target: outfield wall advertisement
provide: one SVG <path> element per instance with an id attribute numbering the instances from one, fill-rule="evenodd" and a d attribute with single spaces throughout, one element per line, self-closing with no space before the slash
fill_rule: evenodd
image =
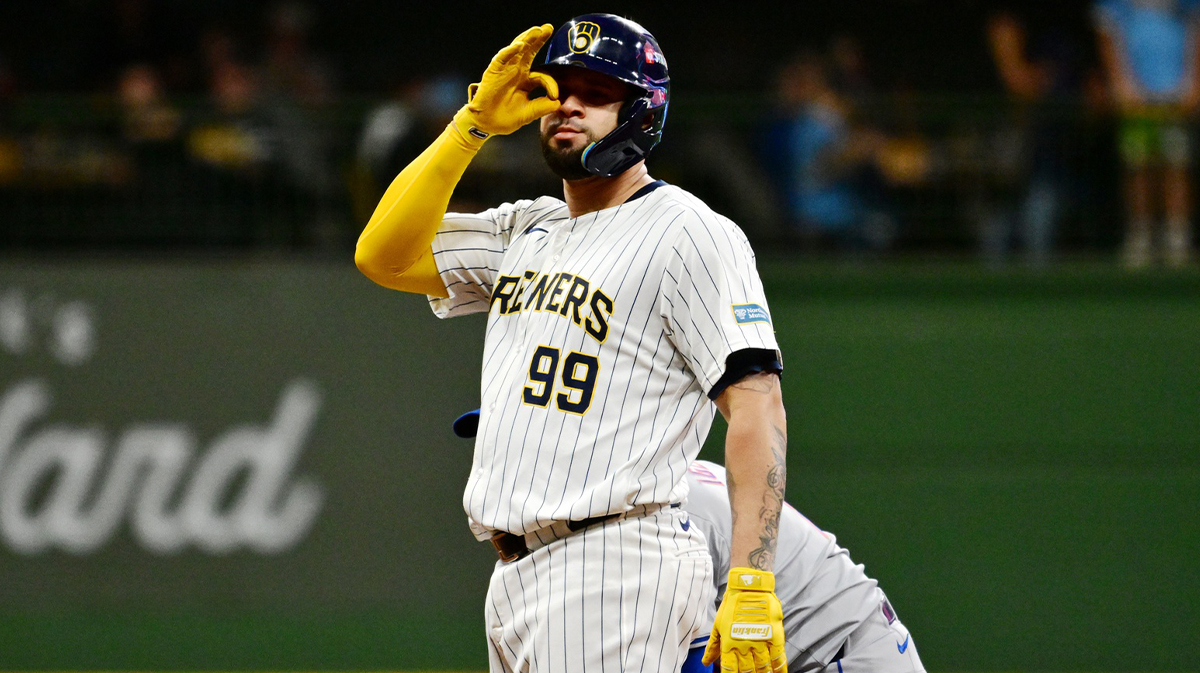
<path id="1" fill-rule="evenodd" d="M 470 535 L 461 507 L 461 489 L 469 468 L 470 444 L 451 435 L 450 422 L 476 403 L 481 320 L 436 320 L 422 299 L 382 289 L 347 268 L 277 265 L 64 264 L 0 265 L 0 621 L 111 614 L 314 614 L 413 613 L 475 629 L 493 555 Z M 0 643 L 0 667 L 122 665 L 122 659 L 63 660 L 52 653 L 72 651 L 68 637 L 43 634 L 28 644 Z M 438 585 L 443 607 L 427 605 L 408 579 L 419 576 Z M 483 660 L 481 641 L 467 660 Z"/>

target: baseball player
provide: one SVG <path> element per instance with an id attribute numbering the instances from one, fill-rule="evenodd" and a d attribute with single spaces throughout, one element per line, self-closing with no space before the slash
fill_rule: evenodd
<path id="1" fill-rule="evenodd" d="M 589 13 L 554 30 L 548 25 L 530 28 L 497 54 L 443 134 L 393 180 L 359 239 L 355 263 L 369 278 L 386 287 L 428 295 L 439 318 L 487 312 L 481 383 L 482 406 L 464 504 L 472 532 L 495 545 L 499 558 L 489 586 L 485 615 L 491 671 L 677 671 L 693 644 L 708 641 L 704 659 L 736 672 L 786 670 L 782 616 L 772 572 L 785 479 L 786 427 L 779 383 L 782 366 L 753 252 L 740 229 L 690 194 L 649 176 L 643 158 L 661 139 L 669 101 L 668 63 L 654 36 L 631 20 Z M 563 197 L 515 201 L 477 214 L 445 213 L 452 190 L 477 151 L 493 135 L 510 133 L 537 119 L 545 163 L 563 179 Z M 686 471 L 696 457 L 718 408 L 729 422 L 726 449 L 733 517 L 728 588 L 709 637 L 702 631 L 713 596 L 712 563 L 704 538 L 678 505 L 687 498 Z M 532 68 L 536 53 L 548 42 L 544 63 Z"/>

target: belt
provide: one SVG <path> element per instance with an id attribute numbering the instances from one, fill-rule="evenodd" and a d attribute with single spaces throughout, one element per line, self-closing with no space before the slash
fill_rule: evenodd
<path id="1" fill-rule="evenodd" d="M 510 563 L 525 557 L 532 553 L 528 546 L 525 535 L 519 535 L 505 531 L 495 531 L 490 540 L 495 548 L 501 562 Z M 579 520 L 570 520 L 565 523 L 566 527 L 572 534 L 593 525 L 610 520 L 624 517 L 636 512 L 631 512 L 602 515 Z M 658 506 L 646 507 L 635 513 L 642 514 L 647 514 L 658 510 Z M 670 507 L 679 507 L 678 503 L 670 505 Z"/>
<path id="2" fill-rule="evenodd" d="M 531 553 L 523 536 L 516 535 L 505 531 L 497 531 L 491 538 L 491 542 L 495 548 L 501 562 L 510 563 L 525 557 Z"/>
<path id="3" fill-rule="evenodd" d="M 500 560 L 505 563 L 510 563 L 529 555 L 531 551 L 528 546 L 524 535 L 518 535 L 504 531 L 498 531 L 492 536 L 491 541 L 496 550 Z M 572 532 L 576 532 L 594 524 L 617 518 L 620 514 L 601 515 L 580 520 L 571 520 L 566 523 L 567 528 Z"/>

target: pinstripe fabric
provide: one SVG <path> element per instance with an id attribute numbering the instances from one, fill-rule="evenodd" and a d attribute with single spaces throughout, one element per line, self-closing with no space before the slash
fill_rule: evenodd
<path id="1" fill-rule="evenodd" d="M 680 188 L 667 185 L 623 205 L 571 219 L 563 202 L 547 197 L 505 205 L 476 215 L 448 214 L 432 247 L 450 297 L 430 301 L 440 318 L 489 311 L 482 368 L 480 425 L 463 505 L 476 536 L 485 540 L 494 529 L 524 534 L 559 521 L 623 512 L 636 505 L 678 502 L 686 498 L 685 473 L 708 433 L 716 408 L 705 395 L 722 375 L 728 354 L 747 348 L 777 349 L 770 322 L 739 322 L 732 308 L 740 304 L 768 308 L 750 246 L 738 227 Z M 582 414 L 568 408 L 585 397 L 565 383 L 566 369 L 580 381 L 590 376 L 590 403 Z M 534 373 L 554 377 L 552 384 L 533 382 Z M 573 293 L 582 298 L 570 307 L 564 301 Z M 550 399 L 543 405 L 529 403 L 530 396 Z"/>
<path id="2" fill-rule="evenodd" d="M 491 671 L 528 673 L 574 671 L 593 673 L 654 673 L 679 670 L 692 640 L 700 634 L 707 605 L 713 601 L 712 566 L 704 540 L 694 527 L 683 531 L 684 515 L 677 509 L 668 509 L 646 516 L 617 520 L 592 527 L 535 550 L 530 556 L 510 564 L 498 564 L 490 582 L 485 613 Z"/>

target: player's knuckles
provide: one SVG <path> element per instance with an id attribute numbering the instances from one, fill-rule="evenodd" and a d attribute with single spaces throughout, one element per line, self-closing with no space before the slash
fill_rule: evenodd
<path id="1" fill-rule="evenodd" d="M 754 673 L 755 669 L 753 660 L 748 653 L 743 653 L 740 651 L 734 651 L 734 660 L 737 672 L 739 673 Z"/>
<path id="2" fill-rule="evenodd" d="M 737 656 L 749 659 L 753 650 L 757 644 L 752 641 L 736 640 L 731 640 L 730 651 L 734 652 Z"/>

